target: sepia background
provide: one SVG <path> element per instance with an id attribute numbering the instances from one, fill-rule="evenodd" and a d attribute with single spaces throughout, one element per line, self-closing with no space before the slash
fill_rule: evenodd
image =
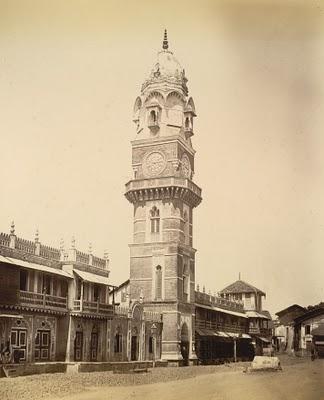
<path id="1" fill-rule="evenodd" d="M 75 234 L 77 247 L 86 251 L 91 241 L 95 254 L 102 255 L 107 248 L 111 259 L 111 283 L 117 284 L 128 278 L 132 220 L 132 208 L 123 196 L 125 183 L 132 177 L 130 140 L 136 135 L 131 116 L 134 102 L 161 48 L 164 28 L 168 29 L 170 47 L 186 71 L 190 94 L 194 98 L 198 116 L 195 122 L 193 144 L 197 151 L 195 181 L 203 190 L 203 202 L 194 213 L 194 246 L 197 250 L 196 282 L 212 291 L 221 289 L 240 277 L 267 292 L 267 308 L 273 313 L 293 303 L 314 304 L 324 300 L 324 76 L 324 1 L 155 1 L 88 1 L 0 0 L 0 117 L 1 163 L 0 231 L 9 232 L 11 220 L 15 220 L 17 236 L 33 239 L 38 227 L 41 242 L 58 247 L 61 236 L 68 245 Z"/>

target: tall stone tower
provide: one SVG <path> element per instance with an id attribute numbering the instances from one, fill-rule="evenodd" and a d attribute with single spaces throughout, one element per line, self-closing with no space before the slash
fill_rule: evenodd
<path id="1" fill-rule="evenodd" d="M 193 246 L 193 210 L 201 201 L 201 189 L 193 183 L 195 151 L 192 146 L 193 120 L 196 115 L 193 99 L 188 96 L 187 81 L 184 70 L 169 49 L 167 35 L 165 30 L 162 49 L 157 56 L 157 61 L 150 74 L 143 84 L 140 96 L 136 99 L 134 107 L 134 120 L 136 127 L 136 136 L 132 142 L 132 165 L 134 172 L 134 178 L 127 183 L 125 196 L 134 206 L 134 221 L 133 242 L 130 246 L 130 298 L 134 300 L 143 297 L 145 310 L 163 313 L 162 359 L 182 363 L 186 363 L 195 360 L 194 327 L 195 250 Z"/>

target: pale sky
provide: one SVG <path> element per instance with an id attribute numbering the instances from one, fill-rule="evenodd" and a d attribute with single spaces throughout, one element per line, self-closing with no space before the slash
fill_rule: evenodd
<path id="1" fill-rule="evenodd" d="M 194 213 L 194 246 L 197 250 L 196 265 L 196 282 L 216 292 L 236 280 L 240 271 L 243 279 L 267 292 L 266 306 L 273 313 L 293 303 L 307 305 L 324 301 L 324 75 L 324 1 L 154 1 L 72 0 L 68 1 L 0 0 L 0 110 L 1 166 L 0 230 L 9 233 L 11 219 L 15 219 L 17 236 L 32 239 L 38 227 L 42 243 L 58 247 L 61 236 L 68 245 L 75 234 L 77 247 L 86 252 L 91 241 L 95 253 L 101 256 L 106 248 L 111 255 L 111 282 L 116 285 L 129 277 L 129 244 L 132 239 L 132 207 L 123 196 L 125 183 L 132 177 L 130 140 L 134 139 L 135 127 L 132 121 L 133 104 L 161 46 L 164 27 L 168 29 L 170 47 L 186 71 L 190 95 L 194 98 L 198 116 L 195 121 L 193 144 L 196 150 L 195 181 L 203 190 L 203 201 Z"/>

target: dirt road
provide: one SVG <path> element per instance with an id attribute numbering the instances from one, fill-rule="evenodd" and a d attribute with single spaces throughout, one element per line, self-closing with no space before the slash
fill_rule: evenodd
<path id="1" fill-rule="evenodd" d="M 286 366 L 282 372 L 267 372 L 246 374 L 241 371 L 216 372 L 212 374 L 202 375 L 187 379 L 165 383 L 158 383 L 146 385 L 121 387 L 102 387 L 98 389 L 93 388 L 81 394 L 69 396 L 69 400 L 154 400 L 160 399 L 167 400 L 191 399 L 208 400 L 285 400 L 291 399 L 296 400 L 324 400 L 324 360 L 317 360 L 313 362 L 309 362 Z"/>
<path id="2" fill-rule="evenodd" d="M 178 400 L 182 399 L 217 400 L 324 400 L 324 359 L 312 362 L 308 359 L 299 359 L 295 357 L 282 357 L 283 372 L 263 372 L 246 374 L 242 372 L 245 364 L 241 363 L 218 366 L 175 368 L 156 368 L 145 374 L 114 374 L 107 372 L 103 372 L 72 374 L 49 374 L 12 378 L 1 378 L 0 383 L 0 400 L 136 400 Z"/>

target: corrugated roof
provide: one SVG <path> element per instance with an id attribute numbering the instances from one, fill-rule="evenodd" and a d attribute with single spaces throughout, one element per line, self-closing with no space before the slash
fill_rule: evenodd
<path id="1" fill-rule="evenodd" d="M 219 292 L 224 294 L 229 293 L 254 293 L 256 292 L 265 296 L 266 294 L 262 291 L 251 285 L 241 280 L 237 280 L 237 281 L 229 285 Z"/>

